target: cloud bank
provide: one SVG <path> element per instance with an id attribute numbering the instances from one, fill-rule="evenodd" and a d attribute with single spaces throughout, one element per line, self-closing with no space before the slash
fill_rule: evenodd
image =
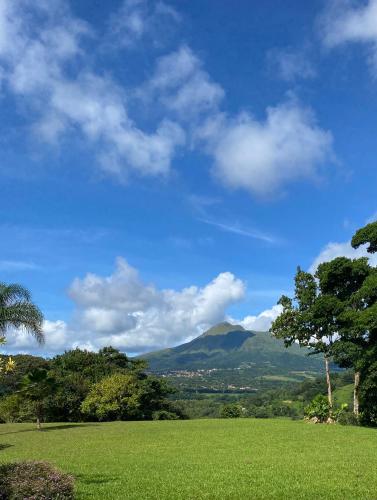
<path id="1" fill-rule="evenodd" d="M 70 286 L 69 294 L 75 305 L 75 314 L 69 323 L 62 321 L 45 321 L 46 343 L 42 351 L 52 353 L 65 349 L 77 347 L 94 350 L 107 345 L 112 345 L 129 353 L 142 352 L 175 345 L 194 337 L 225 318 L 227 308 L 245 298 L 246 284 L 229 272 L 224 272 L 202 287 L 190 286 L 181 290 L 165 289 L 158 289 L 155 285 L 146 283 L 141 279 L 138 272 L 123 259 L 118 258 L 114 272 L 110 276 L 104 277 L 89 273 L 83 278 L 76 278 Z M 34 340 L 22 332 L 9 335 L 7 348 L 14 351 L 37 351 Z"/>

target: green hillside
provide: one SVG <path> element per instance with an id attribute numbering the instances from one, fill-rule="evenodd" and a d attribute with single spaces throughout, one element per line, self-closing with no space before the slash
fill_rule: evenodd
<path id="1" fill-rule="evenodd" d="M 152 371 L 194 370 L 205 369 L 229 369 L 246 368 L 252 370 L 256 376 L 273 375 L 283 375 L 295 371 L 320 373 L 323 369 L 322 360 L 316 356 L 307 356 L 308 351 L 295 345 L 287 349 L 283 346 L 283 342 L 274 338 L 267 332 L 257 332 L 245 330 L 242 326 L 222 323 L 210 329 L 198 337 L 189 342 L 173 348 L 145 354 L 142 357 L 147 360 Z"/>

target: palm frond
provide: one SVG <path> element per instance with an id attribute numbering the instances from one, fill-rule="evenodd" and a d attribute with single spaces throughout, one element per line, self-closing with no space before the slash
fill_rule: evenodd
<path id="1" fill-rule="evenodd" d="M 10 328 L 23 329 L 35 337 L 38 343 L 44 343 L 43 322 L 43 314 L 37 306 L 31 302 L 31 297 L 30 292 L 21 285 L 0 283 L 0 337 L 5 336 L 6 331 Z"/>

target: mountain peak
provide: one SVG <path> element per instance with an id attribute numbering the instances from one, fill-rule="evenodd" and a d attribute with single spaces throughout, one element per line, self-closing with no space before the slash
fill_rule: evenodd
<path id="1" fill-rule="evenodd" d="M 235 331 L 239 332 L 241 331 L 245 331 L 245 329 L 240 325 L 234 325 L 226 321 L 224 321 L 212 327 L 206 331 L 200 336 L 203 337 L 218 335 L 224 335 L 231 332 Z"/>

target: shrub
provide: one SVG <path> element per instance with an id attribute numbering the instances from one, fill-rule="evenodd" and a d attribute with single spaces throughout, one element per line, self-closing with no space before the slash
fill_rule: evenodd
<path id="1" fill-rule="evenodd" d="M 336 420 L 339 424 L 344 425 L 359 425 L 359 421 L 356 415 L 348 409 L 347 405 L 346 405 L 339 410 L 336 415 Z"/>
<path id="2" fill-rule="evenodd" d="M 20 462 L 0 465 L 0 500 L 70 500 L 74 499 L 74 482 L 72 476 L 61 472 L 48 463 L 44 462 Z"/>
<path id="3" fill-rule="evenodd" d="M 240 418 L 242 415 L 243 411 L 241 406 L 237 404 L 227 404 L 222 407 L 221 412 L 220 414 L 221 418 Z"/>
<path id="4" fill-rule="evenodd" d="M 32 408 L 30 406 L 19 394 L 13 394 L 0 399 L 0 420 L 7 423 L 26 422 L 30 422 L 34 420 Z"/>
<path id="5" fill-rule="evenodd" d="M 311 402 L 304 410 L 305 416 L 309 419 L 315 419 L 320 422 L 326 422 L 330 417 L 330 406 L 327 397 L 322 395 L 317 395 Z"/>
<path id="6" fill-rule="evenodd" d="M 261 407 L 256 407 L 251 414 L 254 418 L 271 418 L 273 415 L 271 409 L 271 408 L 264 406 L 259 406 Z"/>
<path id="7" fill-rule="evenodd" d="M 179 416 L 175 413 L 170 411 L 164 410 L 161 410 L 153 412 L 152 416 L 153 420 L 175 420 L 179 419 Z"/>

